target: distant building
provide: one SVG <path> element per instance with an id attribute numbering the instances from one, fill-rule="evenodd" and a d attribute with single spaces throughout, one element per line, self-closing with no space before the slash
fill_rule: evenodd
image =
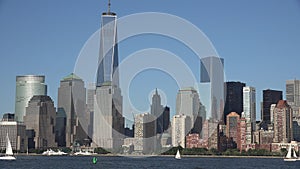
<path id="1" fill-rule="evenodd" d="M 196 119 L 199 114 L 200 101 L 199 96 L 197 92 L 194 88 L 190 87 L 189 88 L 181 89 L 179 91 L 176 98 L 176 115 L 183 115 L 183 114 L 187 116 L 191 119 L 191 125 L 189 128 L 190 131 L 192 129 Z"/>
<path id="2" fill-rule="evenodd" d="M 93 126 L 94 110 L 95 95 L 96 91 L 96 85 L 95 83 L 91 83 L 88 85 L 87 92 L 87 102 L 86 100 L 87 106 L 87 110 L 89 114 L 89 118 L 87 119 L 88 123 L 88 133 L 87 133 L 90 138 L 92 138 L 93 132 Z"/>
<path id="3" fill-rule="evenodd" d="M 300 111 L 299 113 L 300 107 L 300 80 L 296 80 L 296 79 L 294 80 L 287 80 L 286 83 L 286 99 L 288 104 L 290 105 L 293 110 L 293 116 L 299 117 L 300 119 Z"/>
<path id="4" fill-rule="evenodd" d="M 224 59 L 222 58 L 217 57 L 213 56 L 211 56 L 207 57 L 201 58 L 200 76 L 201 88 L 202 86 L 205 82 L 209 86 L 209 90 L 207 91 L 202 91 L 201 89 L 201 99 L 204 100 L 209 100 L 209 101 L 206 105 L 206 102 L 203 102 L 205 105 L 207 109 L 208 113 L 208 118 L 215 121 L 219 121 L 221 120 L 224 108 Z M 202 96 L 206 96 L 209 92 L 209 97 L 202 98 L 204 97 Z M 207 118 L 202 116 L 203 120 Z M 202 93 L 202 92 L 206 92 L 207 93 Z"/>
<path id="5" fill-rule="evenodd" d="M 54 104 L 52 100 L 49 96 L 45 96 L 41 95 L 43 96 L 33 96 L 29 102 L 28 107 L 26 107 L 26 115 L 24 118 L 24 122 L 26 126 L 26 130 L 32 130 L 34 135 L 30 136 L 34 138 L 33 142 L 34 146 L 35 147 L 28 147 L 31 148 L 37 148 L 35 149 L 41 148 L 56 147 L 57 145 L 55 141 L 55 134 L 56 114 Z M 28 144 L 32 145 L 31 143 Z"/>
<path id="6" fill-rule="evenodd" d="M 294 140 L 300 142 L 300 80 L 296 80 L 287 80 L 286 83 L 286 97 L 287 103 L 291 106 L 293 113 L 293 136 Z"/>
<path id="7" fill-rule="evenodd" d="M 135 116 L 135 123 L 134 138 L 136 139 L 140 139 L 140 144 L 138 145 L 134 145 L 134 150 L 141 151 L 145 154 L 149 154 L 154 152 L 156 148 L 157 143 L 156 136 L 156 125 L 155 116 L 151 114 L 147 113 L 142 113 L 144 114 L 139 114 Z"/>
<path id="8" fill-rule="evenodd" d="M 268 90 L 263 90 L 263 103 L 262 114 L 261 116 L 263 121 L 268 124 L 271 122 L 270 112 L 270 108 L 272 104 L 277 104 L 279 100 L 282 100 L 282 91 L 273 90 L 267 89 Z"/>
<path id="9" fill-rule="evenodd" d="M 47 93 L 47 86 L 45 83 L 45 76 L 35 75 L 26 75 L 22 76 L 17 76 L 16 79 L 16 88 L 15 107 L 15 120 L 21 122 L 23 122 L 23 118 L 26 114 L 26 106 L 27 108 L 29 100 L 35 95 L 46 95 Z"/>
<path id="10" fill-rule="evenodd" d="M 247 119 L 244 112 L 243 112 L 241 116 L 240 120 L 238 124 L 238 132 L 237 143 L 237 147 L 240 151 L 245 150 L 247 150 L 247 144 L 251 144 L 252 138 L 251 140 L 252 134 L 251 130 L 250 132 L 250 136 L 249 133 L 249 127 L 248 129 L 249 120 L 247 123 Z"/>
<path id="11" fill-rule="evenodd" d="M 243 109 L 245 117 L 246 123 L 246 144 L 250 144 L 253 143 L 252 138 L 252 134 L 255 130 L 256 124 L 256 93 L 255 88 L 247 86 L 248 87 L 243 87 Z"/>
<path id="12" fill-rule="evenodd" d="M 210 120 L 205 120 L 203 123 L 201 132 L 200 136 L 201 140 L 201 147 L 209 149 L 213 148 L 218 149 L 219 139 L 219 122 L 214 120 L 212 120 L 208 119 Z"/>
<path id="13" fill-rule="evenodd" d="M 164 129 L 163 122 L 164 122 L 163 119 L 164 116 L 163 115 L 164 108 L 163 107 L 161 104 L 161 98 L 159 94 L 158 93 L 157 89 L 156 88 L 154 95 L 152 96 L 151 113 L 155 118 L 156 124 L 156 133 L 162 133 Z"/>
<path id="14" fill-rule="evenodd" d="M 194 133 L 196 134 L 188 134 L 186 137 L 186 148 L 200 148 L 200 134 Z"/>
<path id="15" fill-rule="evenodd" d="M 231 112 L 235 112 L 239 115 L 241 116 L 241 114 L 243 111 L 243 86 L 244 88 L 246 84 L 245 83 L 237 82 L 226 82 L 225 85 L 225 89 L 226 96 L 225 94 L 226 100 L 224 110 L 224 124 L 227 124 L 227 118 L 226 120 L 227 115 L 231 113 Z"/>
<path id="16" fill-rule="evenodd" d="M 166 106 L 164 107 L 163 116 L 163 132 L 169 129 L 170 125 L 170 107 Z"/>
<path id="17" fill-rule="evenodd" d="M 273 142 L 276 143 L 288 143 L 292 141 L 293 139 L 292 117 L 292 110 L 285 100 L 280 100 L 277 104 L 275 109 L 274 110 L 274 137 Z"/>
<path id="18" fill-rule="evenodd" d="M 177 115 L 173 116 L 172 123 L 172 145 L 175 146 L 179 146 L 179 145 L 184 148 L 185 148 L 185 137 L 190 131 L 191 122 L 191 118 L 188 116 L 184 115 L 180 114 L 182 115 Z"/>
<path id="19" fill-rule="evenodd" d="M 124 118 L 122 114 L 122 100 L 123 100 L 119 86 L 119 73 L 118 68 L 119 64 L 117 32 L 117 17 L 116 13 L 110 11 L 110 6 L 107 12 L 103 12 L 101 16 L 100 46 L 96 82 L 96 88 L 94 104 L 93 125 L 93 146 L 101 147 L 107 149 L 118 150 L 123 145 L 124 141 Z"/>
<path id="20" fill-rule="evenodd" d="M 226 135 L 228 138 L 232 138 L 235 143 L 239 142 L 238 141 L 238 136 L 239 138 L 238 134 L 239 126 L 240 116 L 235 112 L 231 112 L 231 113 L 227 115 L 226 133 Z"/>
<path id="21" fill-rule="evenodd" d="M 6 113 L 8 114 L 4 114 L 3 117 L 2 121 L 0 121 L 0 148 L 1 150 L 5 150 L 6 148 L 6 139 L 7 133 L 10 140 L 12 147 L 12 149 L 16 151 L 25 152 L 27 148 L 27 144 L 26 131 L 25 133 L 26 128 L 24 124 L 21 122 L 14 121 L 14 117 L 13 114 Z"/>
<path id="22" fill-rule="evenodd" d="M 72 73 L 64 78 L 60 81 L 60 86 L 58 90 L 58 115 L 57 124 L 57 128 L 61 128 L 65 127 L 65 132 L 58 132 L 62 135 L 57 135 L 57 140 L 65 140 L 66 145 L 58 145 L 63 146 L 69 147 L 76 142 L 82 145 L 83 144 L 83 140 L 87 138 L 87 133 L 83 130 L 86 129 L 87 131 L 87 126 L 89 123 L 88 119 L 89 115 L 86 111 L 86 91 L 83 80 L 79 77 Z M 65 116 L 65 124 L 60 124 L 64 121 L 63 116 Z M 65 141 L 57 141 L 60 143 Z M 85 118 L 88 121 L 84 121 Z"/>

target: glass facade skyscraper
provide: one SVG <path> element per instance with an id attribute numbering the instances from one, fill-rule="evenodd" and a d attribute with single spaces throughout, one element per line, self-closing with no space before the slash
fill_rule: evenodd
<path id="1" fill-rule="evenodd" d="M 15 107 L 15 120 L 21 122 L 23 122 L 23 117 L 25 116 L 26 108 L 28 105 L 28 103 L 33 96 L 38 95 L 46 95 L 47 93 L 47 86 L 45 83 L 45 76 L 33 75 L 26 75 L 24 76 L 17 76 L 16 79 L 16 88 Z"/>
<path id="2" fill-rule="evenodd" d="M 118 66 L 118 55 L 117 34 L 117 16 L 115 13 L 108 11 L 109 12 L 102 13 L 101 22 L 102 27 L 101 27 L 99 58 L 98 62 L 97 79 L 97 87 L 101 86 L 106 82 L 110 83 L 114 80 L 114 85 L 118 85 L 118 74 L 119 73 L 115 72 Z"/>
<path id="3" fill-rule="evenodd" d="M 117 33 L 117 18 L 116 14 L 110 11 L 110 2 L 108 12 L 102 13 L 101 22 L 100 41 L 100 45 L 98 65 L 96 87 L 94 103 L 93 134 L 93 144 L 98 147 L 106 148 L 113 152 L 118 150 L 123 143 L 124 131 L 124 118 L 122 115 L 122 98 L 121 91 L 119 87 L 119 75 L 117 70 L 118 66 L 118 56 Z"/>

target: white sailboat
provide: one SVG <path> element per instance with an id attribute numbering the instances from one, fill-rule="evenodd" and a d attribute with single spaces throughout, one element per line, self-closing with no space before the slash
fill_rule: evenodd
<path id="1" fill-rule="evenodd" d="M 179 150 L 177 150 L 177 152 L 175 156 L 175 159 L 181 159 L 181 156 Z"/>
<path id="2" fill-rule="evenodd" d="M 291 145 L 290 144 L 288 151 L 288 152 L 285 158 L 284 157 L 284 161 L 296 161 L 297 160 L 297 156 L 294 149 L 293 150 Z M 293 157 L 292 155 L 293 152 Z"/>
<path id="3" fill-rule="evenodd" d="M 6 141 L 6 151 L 5 156 L 0 157 L 0 160 L 15 160 L 17 159 L 13 156 L 13 152 L 10 140 L 9 139 L 8 134 L 7 132 Z"/>

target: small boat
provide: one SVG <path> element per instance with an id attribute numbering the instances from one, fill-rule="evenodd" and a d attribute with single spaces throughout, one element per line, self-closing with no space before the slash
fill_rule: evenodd
<path id="1" fill-rule="evenodd" d="M 175 159 L 181 159 L 181 156 L 179 150 L 177 150 L 177 152 L 175 156 Z"/>
<path id="2" fill-rule="evenodd" d="M 0 157 L 0 160 L 15 160 L 17 159 L 13 156 L 13 152 L 10 140 L 9 139 L 8 134 L 7 132 L 6 141 L 6 151 L 5 156 Z"/>
<path id="3" fill-rule="evenodd" d="M 288 153 L 287 154 L 285 158 L 284 157 L 284 161 L 296 161 L 297 160 L 297 156 L 294 149 L 293 149 L 291 145 L 289 145 Z M 293 153 L 293 157 L 292 155 Z"/>
<path id="4" fill-rule="evenodd" d="M 84 152 L 80 150 L 79 152 L 74 153 L 74 155 L 78 155 L 87 156 L 93 155 L 91 152 L 85 151 Z"/>
<path id="5" fill-rule="evenodd" d="M 42 155 L 53 156 L 67 155 L 68 154 L 60 150 L 57 151 L 59 152 L 56 152 L 51 149 L 48 149 L 42 153 Z"/>

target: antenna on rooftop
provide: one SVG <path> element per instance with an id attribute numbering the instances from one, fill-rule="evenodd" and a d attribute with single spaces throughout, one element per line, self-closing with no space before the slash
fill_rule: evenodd
<path id="1" fill-rule="evenodd" d="M 108 0 L 108 13 L 110 13 L 110 9 L 111 5 L 110 0 Z"/>

